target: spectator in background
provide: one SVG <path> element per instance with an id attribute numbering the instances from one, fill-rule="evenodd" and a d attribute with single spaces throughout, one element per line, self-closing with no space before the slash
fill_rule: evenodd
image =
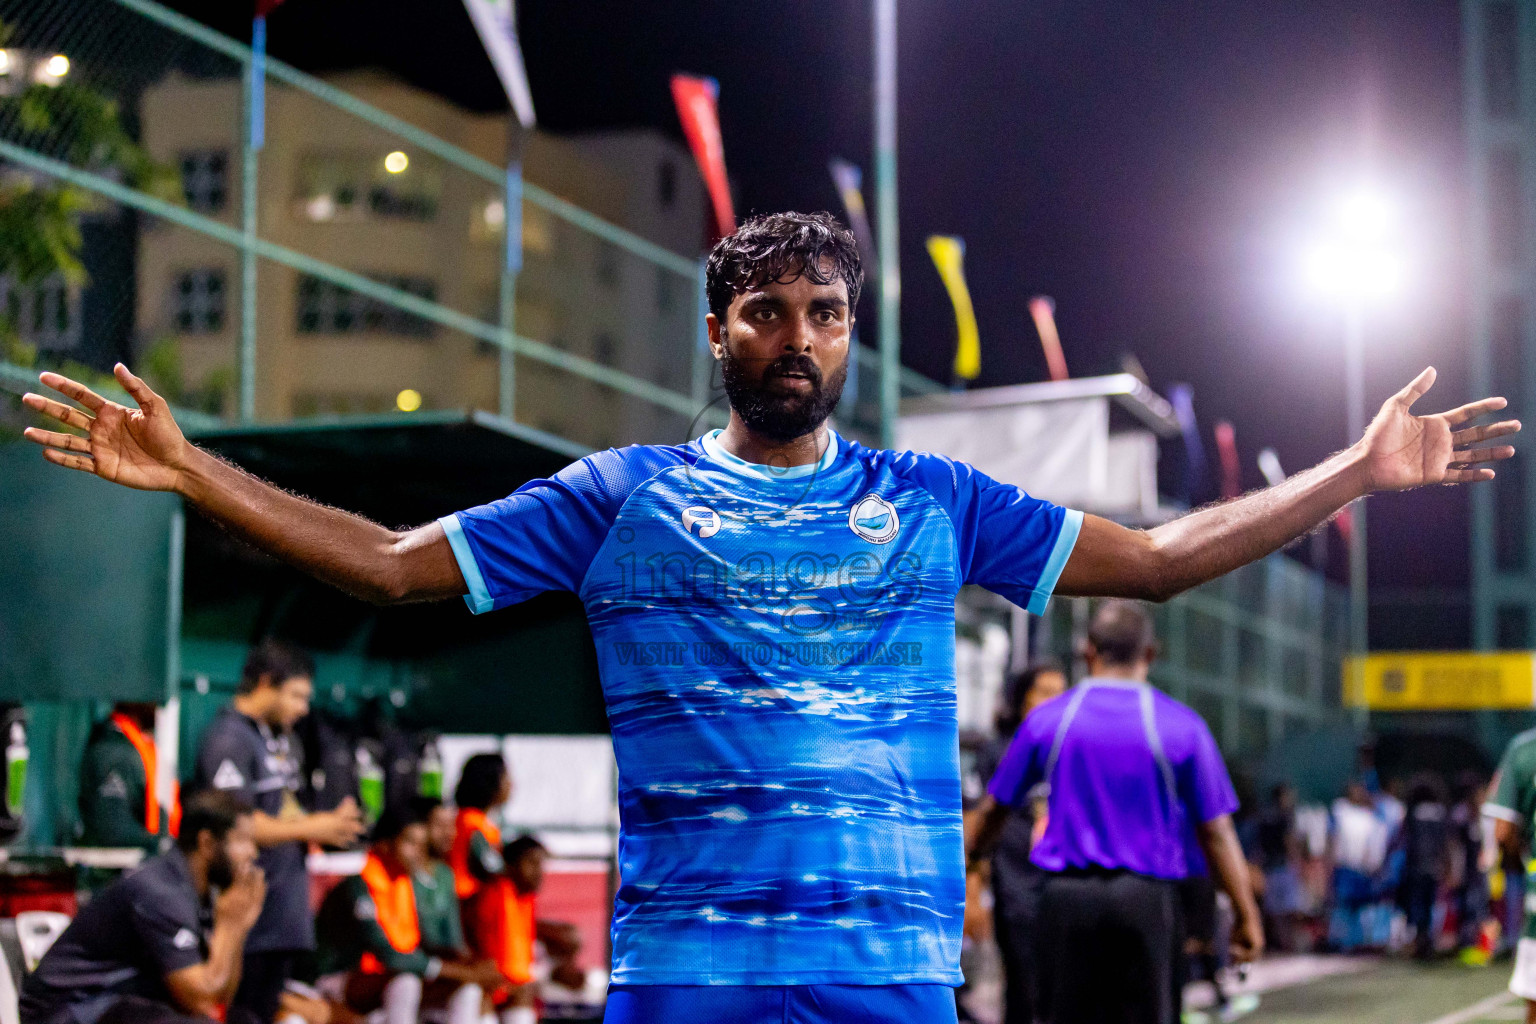
<path id="1" fill-rule="evenodd" d="M 550 979 L 571 989 L 582 989 L 585 979 L 574 960 L 580 949 L 579 936 L 572 925 L 539 919 L 537 911 L 537 895 L 543 884 L 548 852 L 533 835 L 523 834 L 506 845 L 502 854 L 506 866 L 503 877 L 485 885 L 474 901 L 467 917 L 472 946 L 493 954 L 509 987 L 496 998 L 503 1024 L 531 1024 L 535 1019 L 535 945 L 542 943 L 551 961 Z"/>
<path id="2" fill-rule="evenodd" d="M 493 964 L 441 960 L 424 950 L 412 877 L 426 865 L 428 832 L 426 819 L 406 810 L 391 810 L 380 818 L 361 874 L 344 879 L 326 898 L 317 917 L 318 946 L 316 970 L 319 990 L 360 1014 L 382 1010 L 384 1024 L 417 1024 L 422 1008 L 435 1002 L 446 1008 L 448 1024 L 475 1024 L 480 1019 L 483 994 L 501 983 L 501 976 Z M 427 997 L 427 987 L 436 982 L 446 983 L 434 986 L 437 1001 Z"/>
<path id="3" fill-rule="evenodd" d="M 268 896 L 261 915 L 247 940 L 240 981 L 233 1004 L 253 1011 L 259 1020 L 273 1021 L 297 959 L 314 948 L 314 924 L 309 904 L 309 878 L 306 865 L 307 843 L 343 848 L 352 845 L 365 828 L 355 802 L 350 799 L 334 810 L 306 815 L 295 797 L 300 785 L 300 767 L 290 730 L 308 711 L 313 688 L 313 663 L 304 651 L 267 639 L 250 650 L 236 695 L 203 732 L 196 757 L 192 791 L 216 790 L 237 796 L 254 807 L 253 830 L 260 851 L 257 861 L 267 878 Z"/>
<path id="4" fill-rule="evenodd" d="M 1403 851 L 1402 876 L 1397 900 L 1414 932 L 1413 956 L 1427 960 L 1435 952 L 1434 910 L 1442 886 L 1448 879 L 1451 833 L 1443 786 L 1437 777 L 1426 775 L 1414 781 L 1409 788 L 1404 817 L 1395 845 Z"/>
<path id="5" fill-rule="evenodd" d="M 467 961 L 471 957 L 462 928 L 460 906 L 455 889 L 453 872 L 447 861 L 454 842 L 456 816 L 452 808 L 432 797 L 417 797 L 412 802 L 413 815 L 427 823 L 427 853 L 413 880 L 423 949 L 431 955 L 447 960 Z"/>
<path id="6" fill-rule="evenodd" d="M 1504 863 L 1507 871 L 1525 862 L 1532 849 L 1533 828 L 1536 824 L 1536 730 L 1529 730 L 1514 737 L 1505 749 L 1491 786 L 1492 792 L 1482 811 L 1493 820 L 1494 839 L 1505 856 Z M 1509 986 L 1510 992 L 1526 1001 L 1526 1022 L 1536 1024 L 1536 915 L 1525 913 L 1516 946 L 1515 961 Z M 1521 891 L 1512 878 L 1507 898 Z M 1520 906 L 1511 906 L 1512 913 L 1519 910 Z"/>
<path id="7" fill-rule="evenodd" d="M 1001 826 L 992 826 L 997 835 L 997 845 L 991 853 L 991 881 L 994 898 L 993 917 L 995 938 L 1002 957 L 1005 977 L 1004 1024 L 1033 1024 L 1035 995 L 1033 935 L 1037 927 L 1039 889 L 1044 875 L 1029 861 L 1037 819 L 1037 804 L 1043 813 L 1043 800 L 1032 800 L 1019 809 L 1003 806 L 988 794 L 966 815 L 971 833 L 977 832 L 988 815 L 1002 815 Z M 1066 691 L 1067 678 L 1059 662 L 1040 661 L 1007 678 L 994 723 L 997 735 L 979 752 L 976 769 L 983 786 L 990 783 L 1018 727 L 1035 708 Z"/>
<path id="8" fill-rule="evenodd" d="M 1197 714 L 1146 682 L 1157 648 L 1150 615 L 1134 601 L 1106 601 L 1093 616 L 1085 651 L 1091 676 L 1078 684 L 1069 697 L 1042 705 L 1022 723 L 988 790 L 999 804 L 1017 805 L 1041 782 L 1049 783 L 1048 819 L 1031 860 L 1047 874 L 1042 886 L 1038 938 L 1039 1019 L 1052 1024 L 1116 1021 L 1120 1024 L 1165 1024 L 1177 1018 L 1176 964 L 1183 940 L 1177 882 L 1210 866 L 1233 902 L 1237 917 L 1232 953 L 1239 960 L 1253 959 L 1263 948 L 1262 925 L 1231 818 L 1238 802 L 1213 737 Z M 978 831 L 972 839 L 980 849 L 987 834 Z"/>
<path id="9" fill-rule="evenodd" d="M 471 756 L 465 763 L 454 793 L 454 801 L 457 806 L 454 841 L 450 849 L 449 862 L 454 875 L 456 894 L 462 902 L 476 897 L 484 885 L 502 876 L 505 866 L 501 853 L 502 841 L 500 830 L 489 815 L 512 797 L 512 782 L 509 770 L 500 754 L 482 753 Z"/>
<path id="10" fill-rule="evenodd" d="M 217 1018 L 233 1024 L 266 1023 L 238 1006 L 223 1015 L 239 977 L 244 944 L 262 909 L 266 888 L 257 860 L 252 811 L 235 797 L 206 792 L 189 801 L 177 847 L 106 887 L 86 904 L 23 983 L 20 1001 L 20 1024 L 195 1024 Z"/>
<path id="11" fill-rule="evenodd" d="M 1281 782 L 1272 789 L 1270 801 L 1256 817 L 1254 832 L 1254 857 L 1264 878 L 1263 909 L 1269 943 L 1276 949 L 1291 951 L 1296 947 L 1295 937 L 1300 918 L 1307 907 L 1299 868 L 1304 855 L 1296 821 L 1297 792 L 1289 785 Z"/>
<path id="12" fill-rule="evenodd" d="M 92 731 L 80 768 L 80 804 L 83 845 L 103 847 L 136 847 L 154 856 L 178 834 L 181 811 L 179 796 L 174 787 L 170 807 L 162 807 L 154 792 L 158 761 L 154 735 L 155 704 L 150 703 L 118 702 L 110 716 Z"/>
<path id="13" fill-rule="evenodd" d="M 1330 944 L 1340 951 L 1351 952 L 1367 946 L 1384 944 L 1385 936 L 1374 923 L 1373 909 L 1376 902 L 1376 879 L 1386 860 L 1389 836 L 1388 826 L 1378 813 L 1363 782 L 1357 779 L 1348 782 L 1344 796 L 1333 802 L 1330 824 L 1330 849 L 1333 865 L 1332 888 L 1333 907 L 1329 929 Z"/>
<path id="14" fill-rule="evenodd" d="M 1486 782 L 1477 772 L 1465 771 L 1457 775 L 1450 825 L 1452 836 L 1452 878 L 1451 898 L 1457 914 L 1458 929 L 1457 946 L 1464 951 L 1475 951 L 1473 958 L 1488 953 L 1483 947 L 1483 927 L 1489 915 L 1489 893 L 1487 876 L 1483 870 L 1482 853 L 1487 838 L 1484 833 L 1481 808 L 1486 795 Z"/>

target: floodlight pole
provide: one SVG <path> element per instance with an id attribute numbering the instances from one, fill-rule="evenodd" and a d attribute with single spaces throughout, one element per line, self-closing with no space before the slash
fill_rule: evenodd
<path id="1" fill-rule="evenodd" d="M 1351 529 L 1349 542 L 1350 592 L 1350 654 L 1361 657 L 1368 652 L 1368 590 L 1366 524 L 1366 502 L 1362 497 L 1354 502 L 1351 511 Z M 1359 301 L 1350 301 L 1345 308 L 1345 353 L 1349 443 L 1353 444 L 1363 436 L 1366 426 L 1364 371 L 1364 315 Z"/>
<path id="2" fill-rule="evenodd" d="M 880 443 L 887 448 L 895 445 L 895 428 L 899 411 L 900 331 L 900 291 L 897 187 L 896 176 L 896 0 L 873 0 L 875 67 L 874 87 L 876 228 L 879 269 L 879 377 Z"/>

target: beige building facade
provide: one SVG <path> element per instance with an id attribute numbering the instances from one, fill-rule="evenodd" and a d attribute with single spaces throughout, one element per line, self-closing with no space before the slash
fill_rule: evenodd
<path id="1" fill-rule="evenodd" d="M 259 237 L 495 325 L 506 215 L 500 188 L 306 94 L 274 85 L 266 96 L 266 143 L 257 161 Z M 403 391 L 421 395 L 421 409 L 498 409 L 498 349 L 482 340 L 272 261 L 261 260 L 257 280 L 257 417 L 262 420 L 396 411 Z M 517 286 L 516 331 L 521 335 L 687 394 L 698 319 L 695 281 L 604 241 L 531 202 L 523 203 L 524 265 Z M 704 189 L 685 148 L 653 132 L 622 132 L 565 139 L 536 131 L 527 138 L 523 156 L 526 180 L 677 254 L 699 254 L 706 230 Z M 230 410 L 238 358 L 241 268 L 238 249 L 193 231 L 146 219 L 137 251 L 137 319 L 142 347 L 174 345 L 188 399 Z M 146 92 L 141 107 L 144 143 L 154 157 L 179 166 L 189 207 L 235 228 L 241 223 L 240 148 L 229 127 L 240 123 L 240 82 L 172 76 Z M 679 440 L 687 419 L 532 359 L 517 359 L 517 420 L 589 445 Z M 507 151 L 508 117 L 473 114 L 381 74 L 357 71 L 330 79 L 332 85 L 500 167 Z"/>

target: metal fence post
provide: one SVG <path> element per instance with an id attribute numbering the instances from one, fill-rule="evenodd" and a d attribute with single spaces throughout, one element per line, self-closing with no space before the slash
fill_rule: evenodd
<path id="1" fill-rule="evenodd" d="M 696 303 L 696 333 L 691 362 L 691 396 L 700 409 L 708 402 L 712 374 L 707 323 L 705 318 L 709 312 L 706 284 L 706 260 L 701 258 L 698 262 L 695 285 Z"/>
<path id="2" fill-rule="evenodd" d="M 522 263 L 522 213 L 523 183 L 520 161 L 509 161 L 504 180 L 504 260 L 500 282 L 499 303 L 499 324 L 504 336 L 499 358 L 498 411 L 500 416 L 509 420 L 515 419 L 516 405 L 516 282 Z M 515 138 L 518 130 L 515 124 L 510 130 Z"/>
<path id="3" fill-rule="evenodd" d="M 257 18 L 253 30 L 253 47 L 246 59 L 246 73 L 244 77 L 242 151 L 241 329 L 239 347 L 238 417 L 243 423 L 255 419 L 257 320 L 256 316 L 257 260 L 255 245 L 257 233 L 257 155 L 259 151 L 259 134 L 264 131 L 264 111 L 257 108 L 264 103 L 264 70 L 262 58 L 264 47 L 265 19 Z"/>

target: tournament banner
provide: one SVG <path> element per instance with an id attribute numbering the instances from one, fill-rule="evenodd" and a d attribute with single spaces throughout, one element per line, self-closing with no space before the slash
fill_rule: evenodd
<path id="1" fill-rule="evenodd" d="M 259 151 L 264 147 L 265 125 L 265 103 L 264 99 L 265 65 L 267 46 L 267 16 L 281 4 L 284 0 L 256 0 L 252 30 L 251 59 L 249 66 L 251 114 L 249 121 L 249 143 L 252 150 Z"/>
<path id="2" fill-rule="evenodd" d="M 1425 711 L 1503 709 L 1529 709 L 1536 705 L 1536 654 L 1530 651 L 1500 652 L 1402 652 L 1374 654 L 1346 659 L 1343 669 L 1343 692 L 1345 705 L 1385 711 Z"/>
<path id="3" fill-rule="evenodd" d="M 834 157 L 829 162 L 829 169 L 844 206 L 849 227 L 856 240 L 866 272 L 866 280 L 878 278 L 877 261 L 877 251 L 862 192 L 862 170 L 856 165 L 841 158 Z"/>
<path id="4" fill-rule="evenodd" d="M 1030 299 L 1028 307 L 1040 338 L 1051 381 L 1064 381 L 1070 378 L 1054 316 L 1055 306 L 1054 300 L 1047 296 L 1041 295 Z"/>
<path id="5" fill-rule="evenodd" d="M 537 122 L 518 36 L 513 0 L 464 0 L 464 4 L 519 122 L 524 129 L 532 129 Z"/>
<path id="6" fill-rule="evenodd" d="M 1215 425 L 1214 432 L 1221 468 L 1221 498 L 1228 500 L 1239 497 L 1242 493 L 1241 474 L 1241 467 L 1235 439 L 1235 429 L 1229 420 L 1221 420 Z"/>
<path id="7" fill-rule="evenodd" d="M 1180 383 L 1172 385 L 1169 395 L 1185 446 L 1184 492 L 1182 496 L 1186 504 L 1193 505 L 1203 486 L 1206 469 L 1206 456 L 1193 406 L 1192 387 L 1187 384 Z"/>
<path id="8" fill-rule="evenodd" d="M 963 239 L 956 236 L 932 235 L 926 239 L 927 248 L 954 306 L 957 324 L 957 344 L 953 370 L 954 376 L 960 380 L 973 380 L 979 375 L 980 367 L 979 331 L 972 302 L 964 276 L 963 261 L 965 248 Z"/>
<path id="9" fill-rule="evenodd" d="M 718 116 L 718 83 L 710 78 L 675 73 L 671 79 L 671 88 L 683 129 L 711 198 L 719 238 L 735 232 L 735 221 L 723 151 L 723 143 Z"/>

